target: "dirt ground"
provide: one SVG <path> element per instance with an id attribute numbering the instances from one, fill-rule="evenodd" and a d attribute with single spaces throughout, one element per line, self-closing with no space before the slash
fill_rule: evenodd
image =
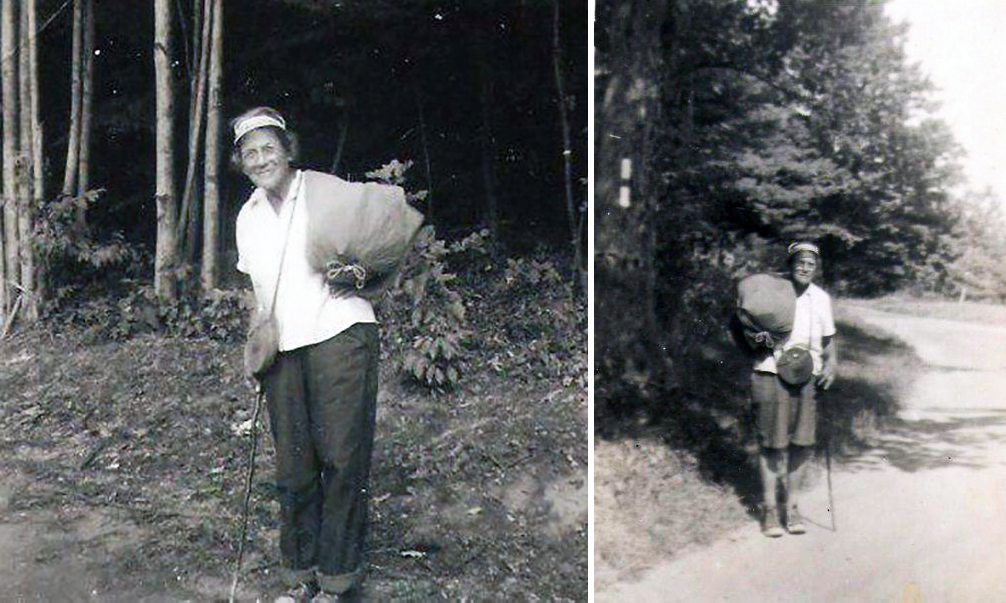
<path id="1" fill-rule="evenodd" d="M 0 601 L 210 601 L 227 599 L 236 550 L 253 396 L 240 374 L 240 346 L 218 342 L 145 336 L 121 343 L 89 343 L 74 335 L 35 331 L 8 340 L 0 350 L 0 573 Z M 367 599 L 377 601 L 472 600 L 501 597 L 510 600 L 584 601 L 587 597 L 587 402 L 585 388 L 546 378 L 526 380 L 481 374 L 472 376 L 460 392 L 435 395 L 399 384 L 391 375 L 383 375 L 372 483 L 372 525 Z M 264 436 L 254 484 L 251 522 L 239 600 L 270 600 L 277 588 L 277 504 L 271 482 L 272 448 Z"/>
<path id="2" fill-rule="evenodd" d="M 1000 552 L 1006 533 L 1006 500 L 1002 496 L 1006 482 L 1003 471 L 1006 458 L 1006 348 L 1002 344 L 1006 328 L 931 318 L 917 318 L 860 308 L 860 319 L 895 334 L 913 346 L 925 363 L 920 376 L 901 398 L 901 410 L 883 423 L 874 447 L 833 467 L 831 495 L 823 478 L 800 500 L 811 527 L 806 535 L 765 539 L 752 521 L 706 547 L 658 564 L 642 575 L 619 582 L 596 594 L 597 601 L 1006 601 L 1006 558 Z"/>

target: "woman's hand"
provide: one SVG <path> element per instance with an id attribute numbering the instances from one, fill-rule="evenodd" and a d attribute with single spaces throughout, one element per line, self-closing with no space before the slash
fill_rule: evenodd
<path id="1" fill-rule="evenodd" d="M 754 341 L 761 346 L 770 350 L 774 349 L 775 343 L 770 332 L 766 331 L 758 332 L 754 337 Z"/>
<path id="2" fill-rule="evenodd" d="M 836 368 L 834 362 L 827 360 L 823 362 L 822 368 L 822 372 L 818 377 L 817 382 L 818 386 L 825 390 L 827 390 L 833 383 L 836 377 Z"/>
<path id="3" fill-rule="evenodd" d="M 378 300 L 385 292 L 389 288 L 395 283 L 398 275 L 398 269 L 382 276 L 378 276 L 368 281 L 364 287 L 360 288 L 341 282 L 337 282 L 329 281 L 328 284 L 331 295 L 337 298 L 356 297 L 360 297 L 372 302 Z"/>
<path id="4" fill-rule="evenodd" d="M 833 383 L 837 375 L 837 348 L 833 336 L 822 337 L 822 372 L 817 379 L 817 383 L 822 389 L 827 390 Z"/>

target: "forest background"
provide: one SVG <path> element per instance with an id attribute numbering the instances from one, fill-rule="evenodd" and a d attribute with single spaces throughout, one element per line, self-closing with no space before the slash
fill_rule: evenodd
<path id="1" fill-rule="evenodd" d="M 595 129 L 596 177 L 595 290 L 607 292 L 596 298 L 597 412 L 633 412 L 658 397 L 668 417 L 689 398 L 706 408 L 739 415 L 738 400 L 704 399 L 701 392 L 730 372 L 716 348 L 729 342 L 728 326 L 737 278 L 754 272 L 783 270 L 784 247 L 794 240 L 812 240 L 820 246 L 824 260 L 821 284 L 835 295 L 873 297 L 896 292 L 1002 302 L 1006 297 L 1006 234 L 1001 205 L 992 192 L 969 190 L 960 173 L 961 152 L 945 123 L 934 117 L 933 86 L 903 52 L 905 27 L 886 18 L 883 2 L 787 0 L 686 0 L 667 2 L 598 3 L 596 37 Z M 619 188 L 631 188 L 631 200 L 623 205 Z M 630 180 L 623 180 L 625 159 L 631 162 Z"/>
<path id="2" fill-rule="evenodd" d="M 46 304 L 59 303 L 95 272 L 121 278 L 124 270 L 107 270 L 110 262 L 150 279 L 155 266 L 161 298 L 172 298 L 187 269 L 202 273 L 204 292 L 233 279 L 233 218 L 250 190 L 242 175 L 226 168 L 229 145 L 225 121 L 250 106 L 271 105 L 283 111 L 301 138 L 302 164 L 356 180 L 392 161 L 415 162 L 406 179 L 427 219 L 442 234 L 456 239 L 484 226 L 494 246 L 519 252 L 548 247 L 582 259 L 585 244 L 586 102 L 586 11 L 579 5 L 545 2 L 436 3 L 260 2 L 231 7 L 213 2 L 130 3 L 104 9 L 87 2 L 5 2 L 5 100 L 6 146 L 5 198 L 23 200 L 5 205 L 5 270 L 22 289 L 3 290 L 5 318 L 21 290 L 31 317 Z M 74 204 L 74 229 L 59 230 L 62 207 L 52 200 Z M 35 242 L 35 254 L 17 253 L 20 230 Z M 20 279 L 20 263 L 35 261 L 29 275 Z"/>
<path id="3" fill-rule="evenodd" d="M 382 601 L 487 592 L 513 600 L 586 598 L 587 343 L 586 236 L 588 121 L 588 4 L 569 0 L 345 0 L 157 0 L 105 3 L 88 0 L 3 0 L 0 4 L 3 119 L 3 271 L 0 275 L 0 386 L 7 394 L 0 407 L 0 450 L 0 520 L 27 530 L 15 554 L 27 556 L 16 574 L 0 574 L 0 597 L 58 599 L 103 596 L 134 600 L 150 596 L 225 598 L 236 552 L 251 422 L 251 391 L 239 368 L 249 304 L 248 281 L 235 271 L 234 218 L 252 189 L 245 176 L 227 167 L 231 139 L 226 121 L 255 105 L 279 109 L 300 138 L 300 167 L 401 185 L 426 220 L 400 278 L 375 307 L 382 324 L 382 369 L 374 468 L 373 596 Z M 265 437 L 254 481 L 242 597 L 267 597 L 275 587 L 278 503 L 272 479 L 272 451 Z"/>

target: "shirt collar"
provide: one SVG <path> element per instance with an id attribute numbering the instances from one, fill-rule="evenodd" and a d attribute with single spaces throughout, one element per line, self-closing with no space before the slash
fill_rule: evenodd
<path id="1" fill-rule="evenodd" d="M 303 181 L 303 172 L 299 169 L 295 171 L 295 175 L 284 201 L 284 206 L 288 202 L 296 199 Z M 253 205 L 257 205 L 267 203 L 267 195 L 264 189 L 257 187 L 252 194 L 250 201 Z"/>

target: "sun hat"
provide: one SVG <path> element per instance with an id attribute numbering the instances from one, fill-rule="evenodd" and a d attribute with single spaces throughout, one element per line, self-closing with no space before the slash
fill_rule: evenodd
<path id="1" fill-rule="evenodd" d="M 788 258 L 802 251 L 807 251 L 813 253 L 818 257 L 820 257 L 820 252 L 818 246 L 812 243 L 806 242 L 795 242 L 790 244 L 787 250 Z"/>
<path id="2" fill-rule="evenodd" d="M 272 126 L 285 131 L 286 127 L 285 120 L 281 117 L 264 114 L 256 114 L 240 120 L 234 123 L 234 144 L 238 144 L 239 139 L 252 130 L 263 127 Z"/>

